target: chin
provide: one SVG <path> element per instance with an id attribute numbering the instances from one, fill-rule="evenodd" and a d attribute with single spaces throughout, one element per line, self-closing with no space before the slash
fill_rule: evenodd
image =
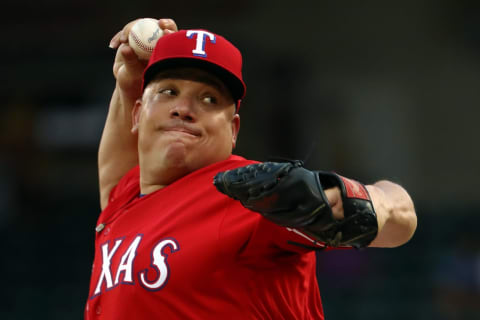
<path id="1" fill-rule="evenodd" d="M 185 145 L 181 143 L 171 143 L 166 149 L 164 155 L 163 163 L 168 167 L 175 168 L 179 168 L 186 167 L 187 163 L 188 151 Z"/>
<path id="2" fill-rule="evenodd" d="M 161 150 L 161 155 L 159 160 L 162 165 L 170 170 L 176 170 L 183 175 L 220 161 L 226 160 L 231 153 L 231 150 L 225 150 L 222 148 L 211 146 L 208 148 L 198 148 L 182 141 L 174 141 L 176 142 L 171 142 L 167 145 L 159 146 L 157 150 Z"/>

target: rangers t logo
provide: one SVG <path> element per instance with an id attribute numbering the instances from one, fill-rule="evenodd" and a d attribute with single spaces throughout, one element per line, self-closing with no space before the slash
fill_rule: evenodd
<path id="1" fill-rule="evenodd" d="M 196 56 L 203 57 L 207 57 L 207 53 L 205 51 L 205 44 L 208 38 L 213 45 L 216 41 L 216 39 L 215 35 L 209 32 L 201 30 L 188 30 L 186 33 L 186 37 L 192 40 L 195 35 L 196 37 L 196 46 L 194 50 L 192 50 L 193 55 Z"/>

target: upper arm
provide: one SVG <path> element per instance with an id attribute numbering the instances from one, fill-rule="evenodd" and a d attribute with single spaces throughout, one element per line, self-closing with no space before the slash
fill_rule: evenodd
<path id="1" fill-rule="evenodd" d="M 131 112 L 135 102 L 120 96 L 118 88 L 116 88 L 113 93 L 105 125 L 100 142 L 98 154 L 98 168 L 100 196 L 100 202 L 102 210 L 108 203 L 108 199 L 110 192 L 113 188 L 128 171 L 138 163 L 137 140 L 137 136 L 131 132 L 132 118 Z"/>
<path id="2" fill-rule="evenodd" d="M 109 202 L 110 194 L 115 186 L 117 186 L 119 182 L 122 178 L 131 168 L 135 166 L 135 163 L 130 166 L 125 161 L 120 163 L 114 163 L 106 164 L 100 168 L 99 176 L 104 178 L 99 178 L 100 200 L 100 205 L 102 210 L 106 207 Z M 109 164 L 115 166 L 114 168 L 109 168 Z M 101 170 L 104 170 L 103 175 L 101 174 Z"/>

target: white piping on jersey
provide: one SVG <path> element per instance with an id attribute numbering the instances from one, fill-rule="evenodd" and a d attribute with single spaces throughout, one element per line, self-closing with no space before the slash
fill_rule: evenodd
<path id="1" fill-rule="evenodd" d="M 315 245 L 319 246 L 320 247 L 326 247 L 326 244 L 322 242 L 320 242 L 316 240 L 311 238 L 305 234 L 297 230 L 297 229 L 286 227 L 287 230 L 295 233 L 310 241 L 311 242 Z"/>
<path id="2" fill-rule="evenodd" d="M 296 229 L 292 228 L 286 227 L 287 230 L 295 233 L 306 239 L 311 242 L 315 245 L 324 248 L 328 246 L 323 242 L 318 241 L 312 238 Z M 350 246 L 338 246 L 341 248 L 350 248 Z"/>

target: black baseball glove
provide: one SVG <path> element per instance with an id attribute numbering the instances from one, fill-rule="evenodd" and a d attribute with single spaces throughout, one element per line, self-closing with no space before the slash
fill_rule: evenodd
<path id="1" fill-rule="evenodd" d="M 365 187 L 357 181 L 351 180 L 330 172 L 311 171 L 304 168 L 302 162 L 297 160 L 288 162 L 265 162 L 218 173 L 214 179 L 214 184 L 219 191 L 236 200 L 240 201 L 244 207 L 260 213 L 266 218 L 279 225 L 297 229 L 330 246 L 352 246 L 358 248 L 367 246 L 375 237 L 378 229 L 376 215 L 371 200 Z M 344 211 L 344 220 L 335 220 L 323 189 L 338 187 L 341 192 Z"/>

